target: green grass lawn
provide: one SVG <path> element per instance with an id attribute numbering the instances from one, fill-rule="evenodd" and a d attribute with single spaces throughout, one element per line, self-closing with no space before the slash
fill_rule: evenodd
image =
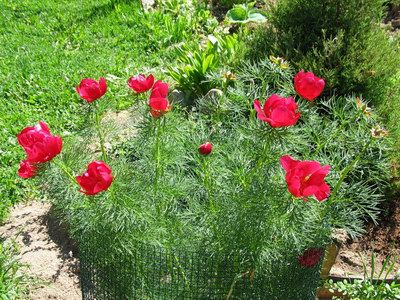
<path id="1" fill-rule="evenodd" d="M 37 123 L 39 119 L 46 121 L 55 134 L 62 135 L 66 132 L 73 132 L 84 126 L 86 121 L 83 102 L 77 95 L 74 88 L 83 77 L 98 78 L 103 75 L 108 80 L 109 90 L 106 97 L 114 102 L 117 109 L 125 108 L 134 99 L 125 84 L 129 76 L 142 72 L 160 73 L 173 60 L 174 52 L 169 49 L 174 43 L 193 41 L 191 34 L 176 25 L 169 20 L 169 26 L 165 26 L 167 15 L 159 12 L 147 13 L 142 12 L 140 2 L 135 0 L 96 0 L 92 1 L 64 0 L 22 0 L 16 1 L 0 0 L 0 126 L 0 199 L 0 219 L 4 218 L 8 206 L 24 197 L 35 194 L 35 189 L 16 175 L 19 161 L 24 158 L 24 153 L 17 143 L 16 134 L 25 127 Z"/>

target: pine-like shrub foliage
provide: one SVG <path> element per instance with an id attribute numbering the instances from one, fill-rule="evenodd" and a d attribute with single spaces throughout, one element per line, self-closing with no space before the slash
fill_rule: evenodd
<path id="1" fill-rule="evenodd" d="M 236 86 L 229 86 L 223 96 L 200 98 L 189 111 L 177 104 L 162 118 L 152 119 L 144 102 L 136 103 L 135 114 L 140 116 L 136 125 L 137 133 L 135 137 L 112 144 L 109 150 L 110 163 L 115 179 L 109 191 L 90 197 L 83 195 L 54 164 L 49 165 L 42 176 L 43 186 L 57 209 L 69 225 L 73 238 L 82 243 L 96 235 L 92 248 L 104 251 L 109 261 L 130 253 L 141 244 L 162 246 L 166 249 L 177 249 L 199 253 L 206 251 L 212 257 L 237 256 L 257 274 L 275 273 L 279 269 L 271 269 L 271 261 L 282 263 L 281 276 L 290 278 L 291 267 L 284 267 L 289 256 L 294 259 L 308 248 L 323 247 L 330 242 L 331 227 L 345 228 L 353 237 L 363 232 L 363 220 L 367 218 L 377 219 L 379 212 L 377 207 L 386 184 L 385 179 L 388 169 L 386 139 L 372 139 L 370 130 L 378 123 L 374 116 L 367 116 L 358 108 L 354 96 L 342 101 L 334 98 L 317 100 L 317 105 L 297 98 L 302 116 L 294 127 L 275 129 L 256 119 L 252 103 L 255 98 L 264 99 L 273 93 L 279 93 L 284 96 L 293 95 L 292 72 L 268 61 L 263 61 L 255 65 L 245 64 L 237 74 Z M 337 193 L 323 202 L 294 199 L 287 190 L 284 173 L 278 159 L 287 153 L 300 160 L 315 160 L 332 166 L 327 182 Z M 89 162 L 100 157 L 100 152 L 93 151 L 94 139 L 89 127 L 81 136 L 64 139 L 64 149 L 58 160 L 77 174 L 81 174 Z M 206 141 L 212 142 L 215 148 L 208 157 L 198 154 L 197 146 Z M 281 282 L 277 292 L 291 287 Z M 102 127 L 112 129 L 112 124 L 105 122 Z M 278 299 L 282 294 L 275 294 L 269 299 Z M 345 179 L 342 184 L 338 185 L 339 178 Z"/>
<path id="2" fill-rule="evenodd" d="M 158 244 L 194 248 L 206 245 L 218 251 L 234 252 L 239 251 L 277 256 L 286 251 L 300 250 L 326 241 L 327 233 L 321 226 L 321 212 L 329 206 L 328 220 L 334 221 L 335 226 L 344 227 L 355 235 L 362 232 L 362 220 L 367 217 L 377 219 L 379 203 L 389 169 L 387 159 L 387 141 L 371 139 L 370 129 L 377 124 L 375 118 L 365 116 L 357 106 L 354 96 L 342 102 L 334 98 L 319 101 L 318 106 L 300 101 L 302 116 L 300 124 L 288 129 L 273 129 L 256 119 L 252 104 L 254 98 L 262 99 L 274 92 L 284 95 L 294 95 L 290 71 L 285 71 L 267 60 L 257 65 L 246 65 L 238 75 L 237 85 L 220 98 L 202 98 L 190 113 L 177 106 L 162 119 L 155 120 L 148 116 L 143 102 L 138 108 L 144 116 L 138 124 L 138 135 L 132 139 L 115 145 L 112 152 L 115 157 L 110 163 L 115 174 L 115 181 L 110 191 L 94 197 L 87 197 L 77 192 L 77 188 L 70 185 L 56 166 L 49 167 L 44 176 L 45 187 L 70 224 L 72 232 L 78 237 L 87 230 L 113 232 L 112 238 L 125 238 L 132 241 L 140 240 Z M 332 188 L 347 165 L 351 164 L 370 140 L 370 145 L 346 177 L 337 197 L 322 203 L 293 200 L 288 192 L 279 160 L 282 155 L 289 154 L 298 159 L 314 160 L 333 166 L 328 180 Z M 62 161 L 79 175 L 88 163 L 97 157 L 99 153 L 87 151 L 93 141 L 92 134 L 82 133 L 83 137 L 66 139 L 62 155 Z M 215 151 L 205 158 L 197 153 L 198 145 L 207 140 L 212 141 Z M 155 148 L 157 122 L 161 122 L 159 140 L 159 147 Z M 324 109 L 331 113 L 323 114 Z"/>
<path id="3" fill-rule="evenodd" d="M 312 70 L 327 80 L 326 92 L 344 95 L 351 93 L 361 94 L 373 104 L 393 105 L 397 100 L 387 94 L 392 87 L 391 79 L 397 72 L 400 65 L 399 42 L 395 39 L 390 39 L 380 26 L 385 8 L 383 0 L 331 0 L 327 1 L 311 0 L 279 0 L 276 5 L 271 8 L 268 25 L 260 27 L 253 37 L 250 48 L 250 57 L 257 58 L 273 55 L 286 58 L 298 69 Z"/>

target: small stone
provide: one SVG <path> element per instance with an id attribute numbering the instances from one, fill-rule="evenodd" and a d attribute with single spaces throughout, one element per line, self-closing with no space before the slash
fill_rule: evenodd
<path id="1" fill-rule="evenodd" d="M 337 229 L 333 229 L 331 235 L 332 240 L 339 246 L 344 244 L 346 243 L 348 239 L 348 235 L 346 231 L 343 229 L 339 229 L 335 228 Z"/>
<path id="2" fill-rule="evenodd" d="M 179 90 L 175 89 L 170 93 L 169 98 L 172 101 L 170 102 L 179 103 L 183 103 L 185 99 L 185 93 Z"/>
<path id="3" fill-rule="evenodd" d="M 222 96 L 223 94 L 223 92 L 221 90 L 217 89 L 213 88 L 215 89 L 211 89 L 205 96 L 207 98 L 218 98 Z"/>
<path id="4" fill-rule="evenodd" d="M 143 7 L 145 10 L 149 10 L 150 8 L 154 7 L 155 3 L 155 0 L 141 0 L 142 2 Z"/>

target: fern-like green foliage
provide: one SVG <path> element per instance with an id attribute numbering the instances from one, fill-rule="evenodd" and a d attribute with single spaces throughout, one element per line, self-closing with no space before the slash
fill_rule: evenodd
<path id="1" fill-rule="evenodd" d="M 293 72 L 267 60 L 256 64 L 244 64 L 237 74 L 235 85 L 227 87 L 225 94 L 200 97 L 189 110 L 177 104 L 162 118 L 152 119 L 145 102 L 137 102 L 134 109 L 136 118 L 134 125 L 138 134 L 126 140 L 111 143 L 108 153 L 115 180 L 108 191 L 92 197 L 84 196 L 55 165 L 50 164 L 41 178 L 43 186 L 57 209 L 69 225 L 73 237 L 82 243 L 94 236 L 92 248 L 103 252 L 109 259 L 130 253 L 141 244 L 161 246 L 166 249 L 178 249 L 195 253 L 206 251 L 212 257 L 239 256 L 243 263 L 258 274 L 273 274 L 280 272 L 279 278 L 290 278 L 291 267 L 276 268 L 277 263 L 285 265 L 289 258 L 293 261 L 308 248 L 323 247 L 330 242 L 331 227 L 345 228 L 353 237 L 363 232 L 363 221 L 368 218 L 377 219 L 388 172 L 387 150 L 388 142 L 384 139 L 372 139 L 371 130 L 378 122 L 372 114 L 367 116 L 354 97 L 348 97 L 345 102 L 336 97 L 317 100 L 317 104 L 297 99 L 302 116 L 298 124 L 289 128 L 272 128 L 266 123 L 258 121 L 252 106 L 255 98 L 264 99 L 275 92 L 285 96 L 294 95 L 292 83 Z M 288 192 L 284 173 L 278 159 L 286 153 L 300 160 L 315 160 L 332 166 L 327 181 L 332 189 L 332 196 L 323 203 L 311 198 L 307 201 L 296 199 Z M 65 139 L 63 153 L 56 159 L 77 175 L 83 172 L 90 161 L 101 158 L 92 130 L 89 128 L 79 136 Z M 210 140 L 214 147 L 211 155 L 203 156 L 198 153 L 198 145 Z M 270 291 L 276 299 L 284 286 L 275 282 Z M 112 132 L 112 124 L 105 122 L 102 129 Z"/>
<path id="2" fill-rule="evenodd" d="M 83 237 L 86 231 L 104 232 L 125 248 L 138 240 L 150 243 L 196 249 L 206 245 L 217 252 L 236 253 L 248 253 L 254 261 L 261 262 L 268 258 L 326 243 L 329 238 L 329 226 L 342 227 L 354 236 L 363 232 L 363 221 L 368 218 L 377 219 L 379 212 L 378 205 L 385 187 L 388 168 L 386 140 L 373 140 L 361 158 L 356 160 L 362 149 L 371 139 L 370 129 L 378 123 L 374 117 L 365 116 L 357 106 L 355 98 L 349 97 L 346 102 L 336 98 L 318 100 L 318 105 L 299 100 L 302 114 L 300 123 L 289 129 L 274 129 L 256 119 L 252 106 L 253 98 L 263 99 L 275 91 L 285 95 L 293 95 L 290 70 L 283 70 L 268 60 L 256 65 L 246 65 L 238 75 L 238 82 L 223 97 L 199 99 L 195 112 L 188 113 L 177 105 L 163 119 L 155 120 L 148 116 L 144 102 L 137 108 L 145 116 L 138 124 L 138 135 L 130 140 L 118 143 L 112 152 L 115 157 L 110 163 L 116 178 L 110 191 L 95 197 L 87 197 L 79 193 L 54 166 L 46 170 L 44 180 L 46 189 L 67 218 L 75 237 Z M 303 160 L 314 160 L 333 166 L 328 181 L 333 189 L 346 167 L 356 161 L 335 197 L 324 202 L 293 200 L 288 192 L 279 160 L 286 153 Z M 89 154 L 87 145 L 93 139 L 86 132 L 78 141 L 74 138 L 66 142 L 61 160 L 78 174 L 83 172 L 88 162 L 96 158 L 98 153 Z M 197 147 L 205 141 L 212 141 L 215 151 L 205 158 L 197 153 Z M 157 127 L 161 130 L 159 145 L 155 149 Z"/>

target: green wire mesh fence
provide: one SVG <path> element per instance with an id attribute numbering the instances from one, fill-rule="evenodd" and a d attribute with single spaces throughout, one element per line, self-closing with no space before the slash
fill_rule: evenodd
<path id="1" fill-rule="evenodd" d="M 236 258 L 210 256 L 207 252 L 198 253 L 164 249 L 160 247 L 147 245 L 139 245 L 130 254 L 118 255 L 113 254 L 104 247 L 98 248 L 91 247 L 90 239 L 80 245 L 81 285 L 84 300 L 187 300 L 205 300 L 216 299 L 249 300 L 268 299 L 291 300 L 295 299 L 304 300 L 315 300 L 317 287 L 319 282 L 321 262 L 313 268 L 300 268 L 296 257 L 289 258 L 285 261 L 272 261 L 261 269 L 256 269 Z"/>

